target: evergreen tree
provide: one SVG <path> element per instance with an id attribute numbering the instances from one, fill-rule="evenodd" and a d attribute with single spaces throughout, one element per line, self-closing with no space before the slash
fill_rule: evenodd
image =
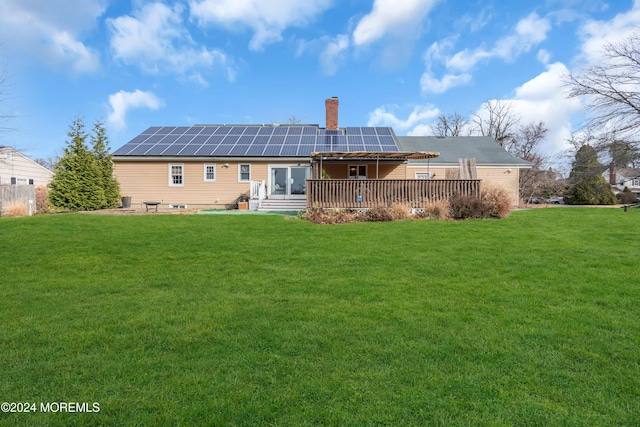
<path id="1" fill-rule="evenodd" d="M 67 143 L 63 155 L 56 163 L 54 169 L 54 176 L 50 185 L 49 199 L 52 205 L 61 208 L 73 210 L 90 210 L 99 209 L 106 206 L 105 191 L 102 185 L 102 176 L 95 156 L 88 148 L 86 142 L 87 136 L 83 119 L 78 115 L 70 126 L 68 135 L 70 139 Z"/>
<path id="2" fill-rule="evenodd" d="M 605 168 L 598 160 L 596 150 L 589 145 L 584 145 L 578 150 L 569 179 L 569 188 L 565 194 L 564 199 L 566 203 L 575 205 L 580 204 L 590 205 L 609 204 L 616 204 L 616 199 L 610 186 L 602 175 Z"/>
<path id="3" fill-rule="evenodd" d="M 100 208 L 112 208 L 116 206 L 120 197 L 119 184 L 114 175 L 114 167 L 111 154 L 109 152 L 109 142 L 104 125 L 102 121 L 95 121 L 91 136 L 92 148 L 92 153 L 97 163 L 101 178 L 101 185 L 104 190 L 105 204 Z"/>

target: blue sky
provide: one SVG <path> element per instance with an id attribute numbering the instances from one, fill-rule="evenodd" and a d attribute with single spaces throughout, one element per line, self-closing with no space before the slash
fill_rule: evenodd
<path id="1" fill-rule="evenodd" d="M 620 41 L 640 26 L 640 0 L 523 0 L 514 2 L 477 0 L 189 0 L 171 2 L 96 0 L 2 0 L 0 7 L 0 55 L 9 78 L 9 98 L 0 103 L 0 112 L 18 116 L 6 124 L 15 130 L 0 134 L 0 145 L 12 145 L 33 158 L 45 158 L 63 151 L 70 122 L 80 113 L 89 125 L 96 119 L 104 119 L 114 151 L 146 128 L 153 125 L 228 124 L 287 122 L 293 115 L 304 123 L 325 125 L 324 99 L 337 95 L 340 100 L 339 126 L 392 126 L 398 135 L 430 135 L 430 125 L 440 113 L 457 113 L 468 116 L 478 112 L 483 102 L 495 99 L 508 100 L 524 122 L 543 120 L 550 130 L 543 149 L 552 154 L 567 147 L 565 140 L 584 118 L 579 99 L 565 99 L 561 82 L 562 75 L 598 61 L 604 43 Z"/>

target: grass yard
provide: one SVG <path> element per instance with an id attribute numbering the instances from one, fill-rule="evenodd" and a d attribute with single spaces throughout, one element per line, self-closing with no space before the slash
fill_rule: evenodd
<path id="1" fill-rule="evenodd" d="M 279 216 L 183 215 L 111 216 L 77 214 L 0 220 L 0 402 L 34 402 L 38 413 L 0 413 L 0 425 L 279 425 L 376 425 L 601 426 L 640 425 L 640 210 L 561 208 L 514 212 L 508 219 L 453 222 L 415 221 L 324 226 Z M 40 402 L 99 402 L 99 413 L 40 413 Z"/>

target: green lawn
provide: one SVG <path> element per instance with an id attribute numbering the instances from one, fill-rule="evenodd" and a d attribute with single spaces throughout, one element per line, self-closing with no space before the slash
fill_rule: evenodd
<path id="1" fill-rule="evenodd" d="M 453 222 L 415 221 L 324 226 L 279 216 L 183 215 L 111 216 L 76 214 L 0 220 L 0 402 L 51 402 L 99 402 L 100 413 L 0 413 L 0 425 L 453 425 L 628 426 L 640 423 L 640 210 L 558 208 L 516 212 L 508 219 Z"/>

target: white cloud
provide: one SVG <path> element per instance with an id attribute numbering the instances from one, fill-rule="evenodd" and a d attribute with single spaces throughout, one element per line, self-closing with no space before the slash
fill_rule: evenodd
<path id="1" fill-rule="evenodd" d="M 109 101 L 112 111 L 108 118 L 109 123 L 121 129 L 126 127 L 126 120 L 125 118 L 127 111 L 133 108 L 147 108 L 152 110 L 156 110 L 165 105 L 164 102 L 151 92 L 143 91 L 137 89 L 133 92 L 129 92 L 122 90 L 109 96 Z"/>
<path id="2" fill-rule="evenodd" d="M 337 71 L 338 66 L 337 62 L 343 59 L 345 50 L 349 49 L 349 37 L 345 35 L 338 35 L 337 37 L 329 41 L 325 49 L 320 56 L 320 61 L 326 75 L 335 75 Z"/>
<path id="3" fill-rule="evenodd" d="M 547 34 L 551 28 L 549 20 L 545 18 L 540 18 L 537 14 L 533 13 L 519 21 L 513 33 L 498 40 L 492 49 L 477 48 L 473 50 L 466 49 L 457 53 L 446 61 L 447 68 L 460 72 L 466 72 L 472 70 L 480 61 L 494 58 L 498 58 L 507 61 L 511 61 L 521 54 L 530 51 L 532 47 L 537 45 L 546 39 Z"/>
<path id="4" fill-rule="evenodd" d="M 540 49 L 538 52 L 537 57 L 538 61 L 539 61 L 544 64 L 548 64 L 551 60 L 551 53 L 544 49 Z"/>
<path id="5" fill-rule="evenodd" d="M 133 16 L 126 15 L 107 20 L 112 32 L 111 45 L 115 58 L 125 64 L 134 65 L 149 73 L 170 72 L 182 74 L 194 68 L 209 68 L 216 66 L 227 71 L 227 78 L 232 82 L 235 78 L 235 72 L 228 58 L 222 51 L 215 49 L 210 50 L 203 46 L 197 46 L 186 29 L 182 26 L 184 7 L 177 3 L 172 8 L 160 3 L 150 3 L 135 11 Z M 204 84 L 204 79 L 200 74 L 199 84 Z"/>
<path id="6" fill-rule="evenodd" d="M 267 44 L 274 43 L 282 40 L 282 32 L 290 26 L 303 27 L 310 23 L 315 17 L 331 6 L 332 0 L 272 0 L 268 1 L 260 0 L 190 0 L 191 16 L 201 24 L 220 25 L 227 28 L 236 29 L 240 26 L 252 29 L 254 33 L 249 45 L 251 50 L 261 50 Z"/>
<path id="7" fill-rule="evenodd" d="M 401 131 L 412 131 L 416 128 L 424 125 L 432 121 L 440 114 L 440 110 L 431 105 L 416 105 L 406 119 L 399 118 L 396 111 L 400 108 L 396 106 L 382 107 L 377 108 L 369 114 L 368 126 L 389 126 Z"/>
<path id="8" fill-rule="evenodd" d="M 418 29 L 422 21 L 438 0 L 375 0 L 372 11 L 361 19 L 357 25 L 353 33 L 353 41 L 356 46 L 366 45 L 377 41 L 390 34 L 404 36 L 410 35 L 414 36 L 419 33 Z"/>
<path id="9" fill-rule="evenodd" d="M 549 130 L 546 139 L 541 148 L 545 152 L 551 154 L 560 152 L 568 148 L 567 139 L 570 135 L 572 129 L 571 120 L 573 116 L 581 111 L 582 107 L 578 99 L 566 97 L 566 89 L 563 84 L 563 76 L 568 73 L 567 67 L 560 62 L 547 65 L 547 70 L 517 88 L 513 99 L 501 100 L 511 104 L 512 112 L 521 119 L 520 124 L 525 125 L 529 123 L 542 121 Z M 475 113 L 480 114 L 480 110 Z"/>
<path id="10" fill-rule="evenodd" d="M 420 80 L 420 86 L 423 93 L 443 93 L 454 87 L 461 86 L 467 84 L 471 81 L 472 76 L 467 73 L 457 74 L 446 74 L 440 79 L 436 78 L 429 72 L 424 72 Z"/>
<path id="11" fill-rule="evenodd" d="M 598 63 L 601 59 L 604 46 L 608 43 L 620 43 L 630 36 L 633 32 L 637 32 L 640 25 L 640 0 L 635 0 L 631 10 L 625 13 L 617 14 L 614 18 L 609 21 L 600 21 L 590 20 L 581 28 L 579 34 L 583 41 L 581 49 L 581 55 L 589 64 Z"/>
<path id="12" fill-rule="evenodd" d="M 52 65 L 65 66 L 78 73 L 98 71 L 100 64 L 100 58 L 98 53 L 83 43 L 80 38 L 84 32 L 94 28 L 97 20 L 105 12 L 105 0 L 70 0 L 63 2 L 53 2 L 9 0 L 3 0 L 0 4 L 0 40 L 11 40 L 10 45 L 15 45 L 35 58 L 45 61 Z"/>

